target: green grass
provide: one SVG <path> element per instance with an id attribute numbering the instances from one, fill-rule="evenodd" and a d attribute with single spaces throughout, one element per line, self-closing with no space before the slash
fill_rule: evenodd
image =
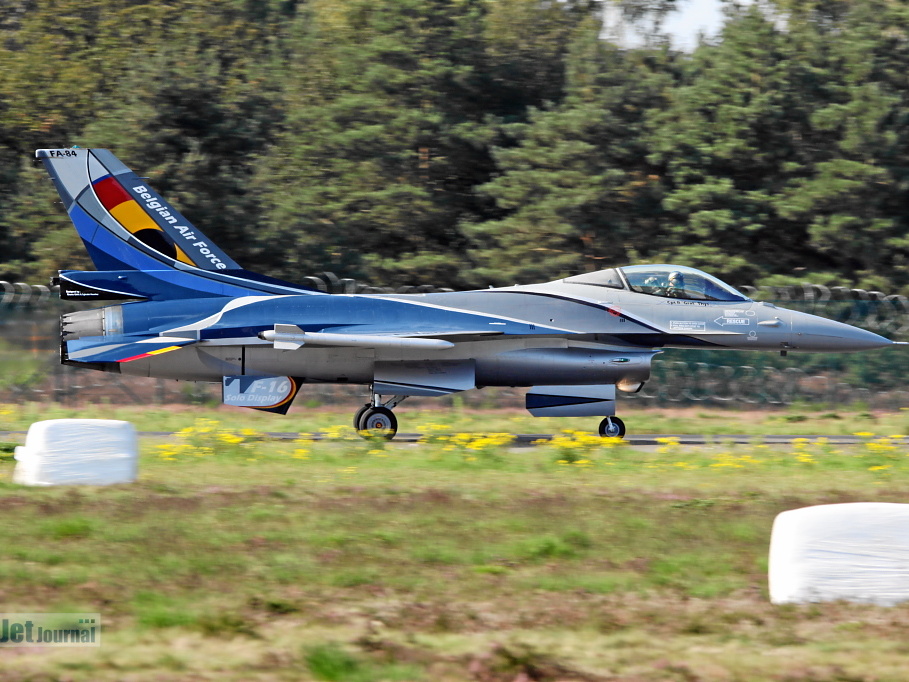
<path id="1" fill-rule="evenodd" d="M 784 410 L 758 410 L 728 409 L 708 411 L 701 407 L 641 408 L 632 401 L 619 401 L 619 413 L 628 426 L 629 434 L 662 434 L 667 433 L 712 435 L 727 434 L 770 435 L 801 433 L 835 435 L 848 435 L 860 430 L 884 434 L 909 433 L 909 410 L 881 413 L 854 412 L 847 408 L 838 411 L 822 406 L 796 405 Z M 24 430 L 35 421 L 60 418 L 105 418 L 131 421 L 139 431 L 175 431 L 193 425 L 197 419 L 208 419 L 241 424 L 245 427 L 267 432 L 312 432 L 349 424 L 358 404 L 341 407 L 311 409 L 296 404 L 286 416 L 227 406 L 211 407 L 178 405 L 148 407 L 108 405 L 72 407 L 40 403 L 26 403 L 21 405 L 0 405 L 0 430 Z M 429 409 L 420 405 L 434 405 L 425 400 L 414 408 L 409 401 L 397 409 L 400 432 L 425 432 L 430 425 L 442 426 L 448 432 L 554 434 L 566 429 L 595 431 L 599 418 L 534 418 L 522 410 L 470 410 L 459 407 Z"/>
<path id="2" fill-rule="evenodd" d="M 480 416 L 461 412 L 457 429 L 431 428 L 428 443 L 386 444 L 339 437 L 318 442 L 270 441 L 241 428 L 265 429 L 259 421 L 239 422 L 231 411 L 184 422 L 180 437 L 143 439 L 138 483 L 104 488 L 26 488 L 9 483 L 14 462 L 0 459 L 0 587 L 6 612 L 100 611 L 105 630 L 101 649 L 0 650 L 0 679 L 388 680 L 539 679 L 581 679 L 585 674 L 644 680 L 902 679 L 909 611 L 844 604 L 774 607 L 767 602 L 766 561 L 771 523 L 778 512 L 802 506 L 845 501 L 904 501 L 909 493 L 909 460 L 905 446 L 876 434 L 849 448 L 811 440 L 783 448 L 754 445 L 686 447 L 670 441 L 641 450 L 572 433 L 536 448 L 510 448 L 484 430 L 511 431 L 507 415 Z M 721 420 L 702 409 L 704 423 Z"/>

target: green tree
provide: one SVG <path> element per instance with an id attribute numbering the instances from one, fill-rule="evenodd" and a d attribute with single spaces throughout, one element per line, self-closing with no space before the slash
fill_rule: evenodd
<path id="1" fill-rule="evenodd" d="M 497 149 L 495 156 L 502 174 L 482 188 L 507 214 L 503 219 L 470 226 L 478 266 L 474 274 L 477 284 L 529 282 L 628 262 L 647 252 L 659 223 L 662 186 L 656 168 L 647 163 L 644 136 L 648 113 L 666 106 L 664 92 L 672 85 L 675 69 L 672 56 L 664 50 L 622 51 L 597 38 L 598 26 L 592 25 L 587 34 L 576 42 L 569 58 L 567 97 L 561 105 L 532 112 L 529 123 L 511 127 L 518 144 Z"/>
<path id="2" fill-rule="evenodd" d="M 815 103 L 827 101 L 827 60 L 814 35 L 781 30 L 755 6 L 733 14 L 727 21 L 716 45 L 702 44 L 692 55 L 683 84 L 671 93 L 672 105 L 652 118 L 650 161 L 665 169 L 664 228 L 650 258 L 702 267 L 735 282 L 752 282 L 769 272 L 796 273 L 807 266 L 805 225 L 780 215 L 775 203 L 792 181 L 804 177 L 813 168 L 815 136 L 809 121 Z"/>
<path id="3" fill-rule="evenodd" d="M 250 247 L 259 210 L 249 188 L 255 155 L 267 146 L 281 111 L 275 105 L 275 85 L 265 80 L 263 64 L 274 57 L 272 40 L 293 12 L 293 3 L 279 2 L 248 3 L 243 0 L 180 0 L 170 3 L 88 0 L 77 2 L 54 0 L 49 10 L 40 3 L 26 14 L 2 59 L 20 70 L 1 82 L 0 128 L 16 141 L 8 146 L 18 156 L 31 156 L 35 147 L 79 145 L 109 147 L 130 165 L 151 178 L 151 182 L 212 237 L 233 253 Z M 35 183 L 15 166 L 9 173 L 7 208 L 0 217 L 0 228 L 19 248 L 11 269 L 35 275 L 74 265 L 82 254 L 71 226 L 56 206 L 53 219 L 44 220 L 33 210 Z M 26 85 L 42 93 L 35 105 L 19 91 Z M 34 66 L 46 60 L 60 63 L 43 76 Z"/>
<path id="4" fill-rule="evenodd" d="M 829 140 L 809 175 L 794 182 L 778 203 L 782 216 L 804 222 L 810 249 L 838 283 L 851 283 L 868 288 L 892 289 L 909 285 L 909 221 L 905 209 L 905 198 L 909 188 L 909 46 L 909 9 L 904 4 L 873 0 L 851 3 L 846 13 L 841 3 L 820 14 L 820 9 L 806 18 L 823 38 L 830 39 L 835 45 L 838 68 L 830 78 L 834 96 L 811 114 L 811 127 Z M 839 22 L 827 29 L 831 12 Z"/>
<path id="5" fill-rule="evenodd" d="M 467 241 L 460 226 L 466 222 L 480 222 L 496 214 L 496 207 L 474 189 L 489 179 L 495 168 L 488 149 L 501 135 L 501 121 L 524 117 L 530 104 L 561 96 L 560 77 L 564 47 L 584 11 L 593 11 L 592 3 L 541 3 L 524 0 L 483 1 L 413 0 L 352 1 L 314 0 L 297 27 L 287 93 L 287 130 L 262 166 L 262 182 L 271 203 L 268 236 L 282 247 L 283 264 L 275 273 L 286 277 L 301 270 L 327 269 L 381 283 L 425 282 L 456 285 L 465 282 Z M 524 49 L 503 49 L 524 39 Z"/>

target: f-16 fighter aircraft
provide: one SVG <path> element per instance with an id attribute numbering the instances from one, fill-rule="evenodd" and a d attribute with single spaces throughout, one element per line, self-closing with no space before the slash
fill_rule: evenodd
<path id="1" fill-rule="evenodd" d="M 372 399 L 355 414 L 354 425 L 362 432 L 394 437 L 398 425 L 392 410 L 407 396 L 439 396 L 486 386 L 529 387 L 525 406 L 535 416 L 600 416 L 599 434 L 622 438 L 626 427 L 615 414 L 616 390 L 635 393 L 649 379 L 652 358 L 666 348 L 760 349 L 779 352 L 859 351 L 892 345 L 890 340 L 853 326 L 751 300 L 717 278 L 692 268 L 670 265 L 635 265 L 572 276 L 547 283 L 463 292 L 415 294 L 332 295 L 244 270 L 107 149 L 37 149 L 98 271 L 60 270 L 59 282 L 63 299 L 130 301 L 62 315 L 61 358 L 65 364 L 123 374 L 222 383 L 224 403 L 285 413 L 303 383 L 341 383 L 367 385 Z"/>

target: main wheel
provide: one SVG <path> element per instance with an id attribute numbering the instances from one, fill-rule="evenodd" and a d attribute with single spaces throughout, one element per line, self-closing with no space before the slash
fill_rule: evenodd
<path id="1" fill-rule="evenodd" d="M 360 417 L 357 427 L 358 432 L 369 437 L 379 437 L 390 440 L 394 437 L 397 431 L 397 421 L 391 410 L 383 407 L 368 407 Z"/>
<path id="2" fill-rule="evenodd" d="M 625 436 L 626 430 L 624 423 L 620 418 L 614 416 L 610 417 L 606 417 L 599 425 L 599 433 L 601 437 L 623 438 Z"/>
<path id="3" fill-rule="evenodd" d="M 353 426 L 356 430 L 360 430 L 360 421 L 367 410 L 368 410 L 373 406 L 369 403 L 362 406 L 355 414 L 353 420 Z"/>

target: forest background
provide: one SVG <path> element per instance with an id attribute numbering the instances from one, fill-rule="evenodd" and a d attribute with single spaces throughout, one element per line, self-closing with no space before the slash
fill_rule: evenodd
<path id="1" fill-rule="evenodd" d="M 641 48 L 622 48 L 604 37 L 602 2 L 579 0 L 9 0 L 0 5 L 0 280 L 43 282 L 58 269 L 92 268 L 44 171 L 33 159 L 36 147 L 95 146 L 110 148 L 246 268 L 292 281 L 326 270 L 376 285 L 428 284 L 458 288 L 533 282 L 633 262 L 671 262 L 703 268 L 736 285 L 804 282 L 909 293 L 909 4 L 896 0 L 771 0 L 744 7 L 729 5 L 723 30 L 690 52 L 679 52 L 655 27 Z M 652 26 L 675 4 L 672 0 L 626 0 L 620 7 L 629 21 Z"/>

